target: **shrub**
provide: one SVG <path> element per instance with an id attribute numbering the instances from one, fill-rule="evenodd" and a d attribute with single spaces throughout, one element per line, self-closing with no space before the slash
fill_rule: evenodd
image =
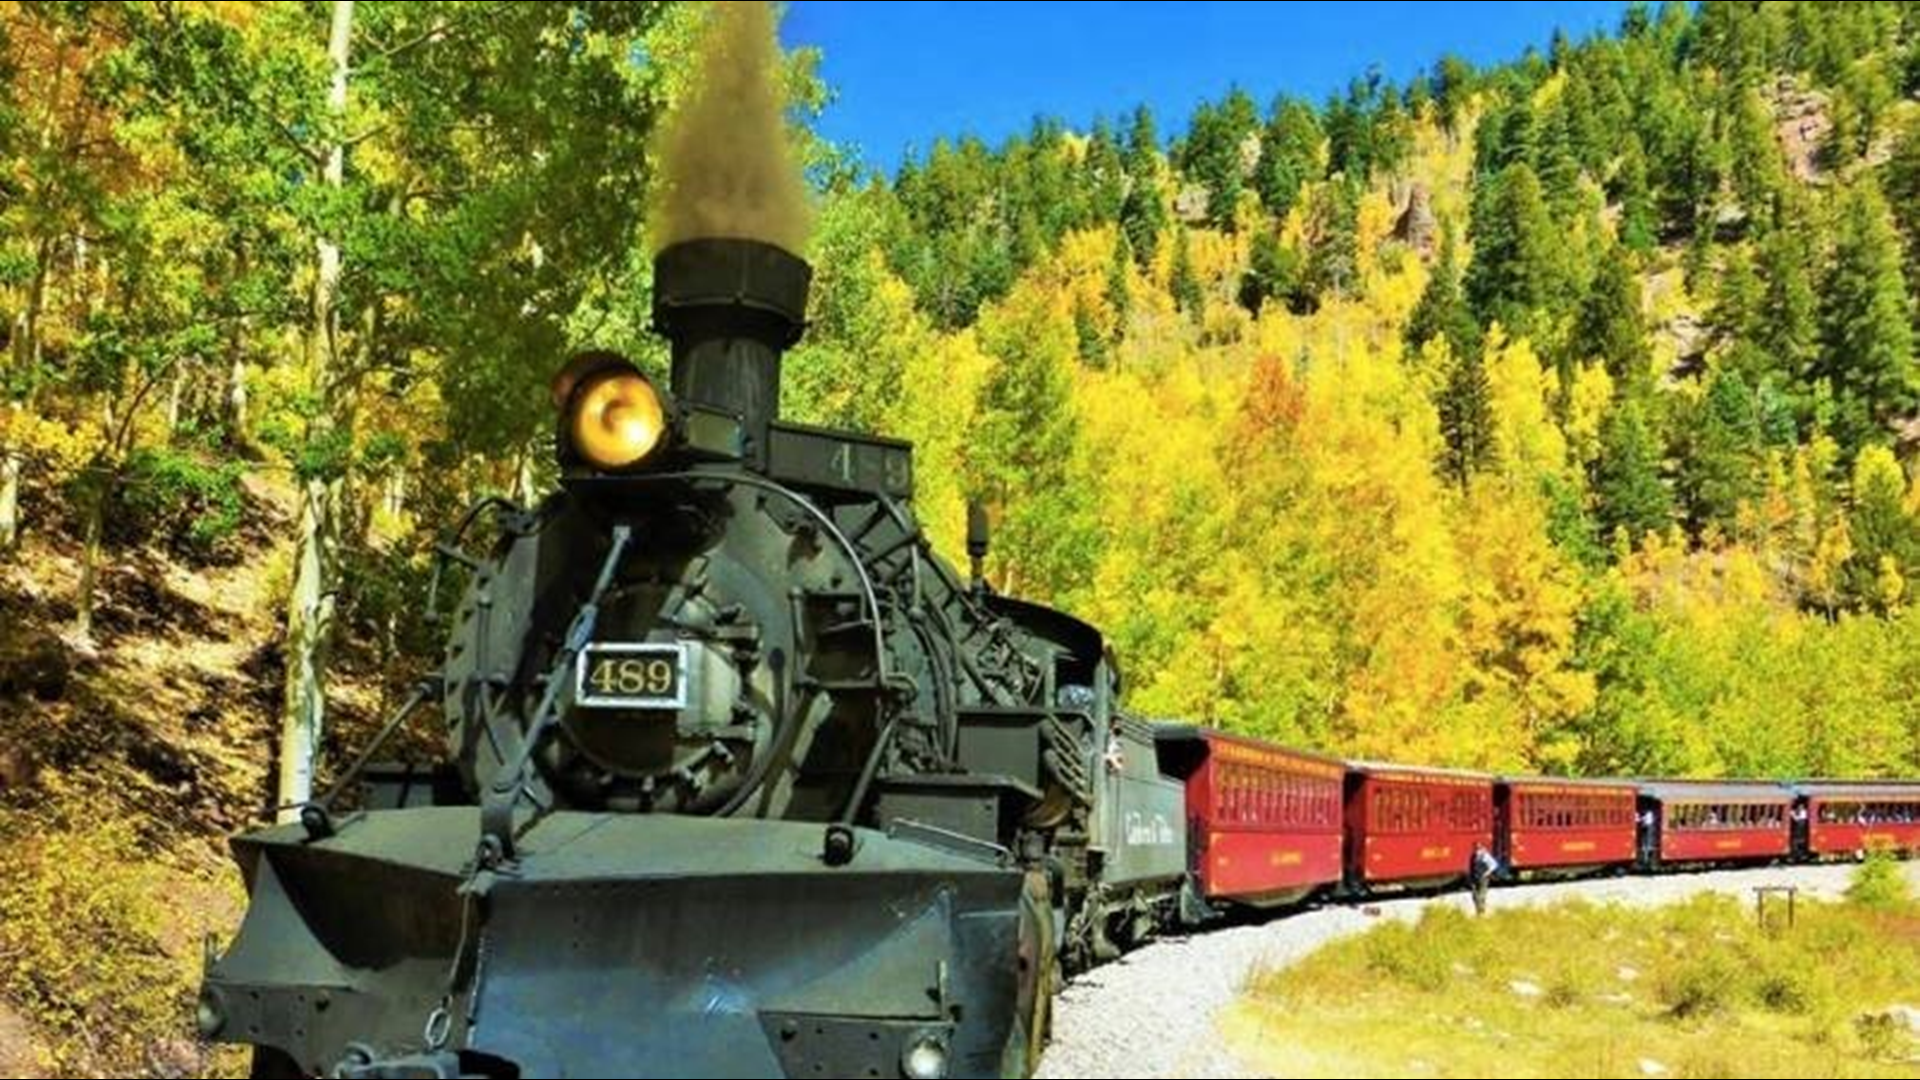
<path id="1" fill-rule="evenodd" d="M 1768 1011 L 1801 1016 L 1819 1016 L 1829 1011 L 1831 1005 L 1837 998 L 1837 991 L 1825 969 L 1802 950 L 1790 950 L 1783 954 L 1767 953 L 1768 963 L 1757 979 L 1755 993 L 1758 1003 Z"/>
<path id="2" fill-rule="evenodd" d="M 1440 947 L 1442 937 L 1423 921 L 1421 929 L 1398 923 L 1383 926 L 1364 939 L 1368 969 L 1387 981 L 1430 992 L 1443 989 L 1452 977 L 1447 952 Z"/>
<path id="3" fill-rule="evenodd" d="M 1870 909 L 1882 911 L 1897 911 L 1913 902 L 1902 864 L 1885 851 L 1871 852 L 1854 872 L 1846 895 L 1850 902 Z"/>
<path id="4" fill-rule="evenodd" d="M 1661 988 L 1662 997 L 1672 1015 L 1679 1018 L 1692 1018 L 1716 1014 L 1726 1009 L 1737 1000 L 1742 971 L 1737 958 L 1726 948 L 1713 947 L 1680 962 L 1670 970 Z"/>
<path id="5" fill-rule="evenodd" d="M 157 537 L 184 556 L 205 560 L 219 557 L 242 524 L 245 506 L 239 484 L 245 468 L 238 462 L 213 460 L 198 453 L 170 447 L 137 450 L 126 462 L 110 522 L 117 539 L 132 540 L 146 536 Z"/>

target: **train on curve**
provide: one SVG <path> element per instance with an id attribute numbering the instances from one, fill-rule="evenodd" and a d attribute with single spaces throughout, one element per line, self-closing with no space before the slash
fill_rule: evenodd
<path id="1" fill-rule="evenodd" d="M 654 321 L 673 349 L 667 387 L 618 356 L 591 352 L 563 364 L 553 384 L 560 485 L 535 507 L 486 500 L 452 530 L 444 563 L 466 581 L 449 621 L 442 664 L 330 794 L 233 844 L 251 899 L 236 938 L 209 957 L 196 1019 L 205 1039 L 252 1047 L 254 1077 L 981 1077 L 1030 1075 L 1044 1046 L 1056 980 L 1165 930 L 1201 926 L 1225 912 L 1456 883 L 1482 844 L 1519 875 L 1842 856 L 1871 847 L 1920 848 L 1920 786 L 1543 780 L 1334 760 L 1190 726 L 1153 723 L 1122 708 L 1120 671 L 1098 630 L 1063 612 L 998 594 L 984 583 L 985 515 L 969 515 L 970 575 L 936 557 L 913 512 L 912 447 L 886 438 L 798 425 L 779 418 L 780 360 L 801 333 L 811 270 L 790 252 L 755 240 L 711 237 L 668 246 L 654 263 Z M 444 760 L 428 767 L 368 766 L 386 737 L 423 709 L 437 716 Z"/>

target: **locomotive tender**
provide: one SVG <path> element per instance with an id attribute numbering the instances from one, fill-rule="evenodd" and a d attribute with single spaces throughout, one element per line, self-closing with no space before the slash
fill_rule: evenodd
<path id="1" fill-rule="evenodd" d="M 254 1047 L 254 1077 L 977 1077 L 1029 1075 L 1043 1046 L 1054 980 L 1168 927 L 1197 925 L 1229 908 L 1260 909 L 1379 889 L 1443 887 L 1463 879 L 1474 844 L 1494 845 L 1517 873 L 1847 852 L 1866 845 L 1920 848 L 1920 786 L 1773 787 L 1547 781 L 1340 761 L 1194 727 L 1149 723 L 1119 708 L 1120 676 L 1098 630 L 1062 612 L 995 594 L 980 579 L 986 523 L 970 514 L 968 578 L 934 555 L 913 514 L 910 446 L 779 419 L 780 356 L 801 334 L 810 270 L 797 256 L 759 241 L 715 237 L 674 244 L 655 259 L 655 325 L 672 343 L 671 385 L 663 392 L 620 356 L 585 353 L 554 379 L 562 484 L 537 507 L 483 502 L 455 535 L 490 511 L 497 540 L 483 556 L 447 549 L 470 572 L 439 670 L 381 736 L 430 703 L 444 717 L 446 764 L 425 771 L 355 765 L 365 798 L 350 812 L 328 797 L 233 844 L 252 899 L 236 939 L 209 963 L 197 1016 L 203 1037 Z"/>

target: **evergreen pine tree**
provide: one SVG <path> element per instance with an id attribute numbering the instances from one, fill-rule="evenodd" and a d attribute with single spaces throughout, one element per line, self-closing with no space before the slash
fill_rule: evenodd
<path id="1" fill-rule="evenodd" d="M 1630 396 L 1615 406 L 1602 426 L 1601 447 L 1594 479 L 1595 515 L 1606 540 L 1623 531 L 1630 541 L 1636 542 L 1649 533 L 1666 529 L 1672 521 L 1672 499 L 1660 476 L 1661 450 L 1645 416 L 1645 407 L 1638 396 Z"/>
<path id="2" fill-rule="evenodd" d="M 1137 262 L 1144 268 L 1151 266 L 1167 221 L 1167 212 L 1160 180 L 1160 162 L 1158 138 L 1152 113 L 1144 104 L 1134 111 L 1129 130 L 1125 164 L 1129 185 L 1121 210 L 1122 226 Z"/>
<path id="3" fill-rule="evenodd" d="M 1448 230 L 1443 234 L 1440 256 L 1410 317 L 1404 333 L 1406 352 L 1409 357 L 1416 355 L 1427 342 L 1437 337 L 1445 337 L 1455 356 L 1479 349 L 1481 335 L 1460 288 L 1456 246 L 1452 231 Z"/>
<path id="4" fill-rule="evenodd" d="M 1886 201 L 1870 177 L 1864 176 L 1841 196 L 1831 267 L 1822 288 L 1820 353 L 1815 373 L 1830 386 L 1835 406 L 1835 436 L 1850 451 L 1884 439 L 1889 421 L 1906 414 L 1915 402 L 1916 378 L 1911 302 L 1902 267 L 1901 246 Z"/>
<path id="5" fill-rule="evenodd" d="M 1772 115 L 1755 90 L 1749 88 L 1737 92 L 1727 117 L 1730 167 L 1734 193 L 1748 219 L 1770 225 L 1770 217 L 1788 182 L 1784 157 L 1775 131 Z"/>
<path id="6" fill-rule="evenodd" d="M 1724 350 L 1723 369 L 1739 374 L 1748 387 L 1789 385 L 1794 372 L 1760 344 L 1765 320 L 1766 286 L 1756 272 L 1752 250 L 1745 246 L 1735 246 L 1725 251 L 1709 321 L 1715 341 Z"/>
<path id="7" fill-rule="evenodd" d="M 1475 252 L 1466 277 L 1467 296 L 1482 323 L 1499 322 L 1515 335 L 1529 335 L 1544 327 L 1541 317 L 1556 293 L 1557 261 L 1555 246 L 1564 241 L 1548 214 L 1538 179 L 1526 163 L 1514 163 L 1502 170 L 1476 200 L 1469 231 Z"/>
<path id="8" fill-rule="evenodd" d="M 1556 27 L 1551 36 L 1549 50 L 1549 63 L 1554 73 L 1563 73 L 1570 67 L 1574 53 L 1572 41 L 1563 28 Z"/>
<path id="9" fill-rule="evenodd" d="M 1377 71 L 1351 80 L 1346 96 L 1332 98 L 1326 107 L 1324 125 L 1328 142 L 1329 174 L 1342 174 L 1350 181 L 1365 184 L 1378 161 L 1375 114 L 1380 78 Z"/>
<path id="10" fill-rule="evenodd" d="M 1641 311 L 1640 285 L 1625 249 L 1617 245 L 1607 248 L 1581 307 L 1565 355 L 1582 360 L 1597 360 L 1602 363 L 1622 393 L 1636 393 L 1647 388 L 1651 375 L 1645 323 Z"/>
<path id="11" fill-rule="evenodd" d="M 1447 379 L 1437 402 L 1441 433 L 1445 442 L 1441 470 L 1444 476 L 1465 491 L 1474 475 L 1493 465 L 1497 453 L 1491 398 L 1491 389 L 1480 347 L 1474 345 L 1453 353 Z"/>
<path id="12" fill-rule="evenodd" d="M 1476 80 L 1473 65 L 1456 54 L 1447 53 L 1437 62 L 1433 80 L 1433 102 L 1436 112 L 1436 119 L 1443 131 L 1450 135 L 1457 134 L 1460 121 L 1470 103 Z"/>
<path id="13" fill-rule="evenodd" d="M 1622 15 L 1619 35 L 1626 40 L 1635 40 L 1648 34 L 1652 24 L 1650 5 L 1646 0 L 1632 0 Z"/>
<path id="14" fill-rule="evenodd" d="M 1538 160 L 1539 124 L 1529 93 L 1522 93 L 1513 102 L 1510 108 L 1503 115 L 1499 137 L 1504 159 L 1497 164 L 1498 169 L 1517 163 L 1531 164 Z"/>
<path id="15" fill-rule="evenodd" d="M 1131 276 L 1133 269 L 1133 257 L 1130 243 L 1124 231 L 1117 231 L 1108 265 L 1104 289 L 1106 301 L 1114 314 L 1114 339 L 1116 343 L 1124 334 L 1131 310 Z"/>
<path id="16" fill-rule="evenodd" d="M 1764 485 L 1761 471 L 1763 439 L 1755 396 L 1738 372 L 1725 369 L 1712 377 L 1705 396 L 1695 409 L 1695 419 L 1686 432 L 1681 481 L 1690 526 L 1698 535 L 1711 527 L 1727 532 L 1735 525 L 1740 507 L 1758 498 Z"/>
<path id="17" fill-rule="evenodd" d="M 1199 279 L 1192 265 L 1187 231 L 1183 228 L 1177 231 L 1170 274 L 1169 289 L 1177 307 L 1198 323 L 1204 312 L 1204 297 Z"/>
<path id="18" fill-rule="evenodd" d="M 1557 219 L 1564 220 L 1576 211 L 1579 200 L 1580 164 L 1574 142 L 1571 122 L 1563 95 L 1561 100 L 1546 112 L 1540 127 L 1536 170 L 1548 205 Z"/>
<path id="19" fill-rule="evenodd" d="M 1226 231 L 1234 230 L 1236 209 L 1244 182 L 1242 145 L 1258 128 L 1258 116 L 1253 102 L 1243 90 L 1235 86 L 1219 105 L 1201 105 L 1193 115 L 1188 134 L 1181 147 L 1179 162 L 1186 174 L 1204 186 L 1208 193 L 1207 221 L 1212 227 Z"/>
<path id="20" fill-rule="evenodd" d="M 1910 289 L 1915 297 L 1916 306 L 1920 308 L 1920 113 L 1909 117 L 1896 142 L 1885 172 L 1886 196 L 1905 241 L 1905 271 Z M 1910 47 L 1916 60 L 1920 60 L 1920 40 L 1916 40 Z"/>
<path id="21" fill-rule="evenodd" d="M 1753 342 L 1757 338 L 1763 315 L 1764 285 L 1755 271 L 1753 254 L 1747 247 L 1737 246 L 1726 249 L 1722 261 L 1714 300 L 1710 314 L 1710 324 L 1717 339 L 1725 343 Z"/>
<path id="22" fill-rule="evenodd" d="M 1415 133 L 1414 120 L 1403 106 L 1399 95 L 1389 86 L 1379 98 L 1371 119 L 1373 130 L 1373 153 L 1370 165 L 1370 174 L 1394 174 L 1403 169 L 1413 150 Z"/>
<path id="23" fill-rule="evenodd" d="M 1655 208 L 1649 188 L 1645 151 L 1637 135 L 1629 133 L 1614 174 L 1610 195 L 1619 205 L 1619 241 L 1629 249 L 1642 255 L 1651 252 L 1657 243 L 1657 221 Z"/>
<path id="24" fill-rule="evenodd" d="M 1307 286 L 1317 295 L 1349 295 L 1357 288 L 1359 185 L 1350 179 L 1343 177 L 1317 187 L 1312 204 L 1309 223 L 1310 248 L 1306 270 Z"/>
<path id="25" fill-rule="evenodd" d="M 1770 369 L 1780 372 L 1784 385 L 1808 380 L 1818 347 L 1818 302 L 1813 288 L 1804 228 L 1797 213 L 1789 212 L 1759 242 L 1756 253 L 1756 270 L 1765 290 L 1752 336 L 1753 343 L 1770 359 Z"/>
<path id="26" fill-rule="evenodd" d="M 1679 170 L 1668 192 L 1667 221 L 1674 229 L 1709 242 L 1715 238 L 1722 201 L 1722 188 L 1731 166 L 1727 144 L 1712 124 L 1697 117 L 1689 126 Z"/>
<path id="27" fill-rule="evenodd" d="M 1284 96 L 1275 100 L 1269 120 L 1262 133 L 1260 158 L 1254 176 L 1256 190 L 1264 206 L 1276 217 L 1284 217 L 1293 207 L 1305 182 L 1319 176 L 1319 157 L 1323 135 L 1318 118 L 1311 107 L 1299 99 Z"/>
<path id="28" fill-rule="evenodd" d="M 1083 296 L 1075 301 L 1073 311 L 1077 355 L 1084 366 L 1097 369 L 1105 368 L 1110 358 L 1111 342 L 1107 335 L 1101 333 L 1097 319 Z"/>
<path id="29" fill-rule="evenodd" d="M 1562 91 L 1560 107 L 1563 113 L 1573 155 L 1579 167 L 1596 177 L 1603 175 L 1617 149 L 1613 138 L 1602 125 L 1591 79 L 1577 69 L 1569 73 Z"/>
<path id="30" fill-rule="evenodd" d="M 1127 188 L 1127 173 L 1123 152 L 1111 126 L 1105 118 L 1100 118 L 1093 126 L 1082 161 L 1089 212 L 1093 223 L 1104 223 L 1118 220 L 1123 209 Z"/>
<path id="31" fill-rule="evenodd" d="M 1249 271 L 1242 279 L 1239 294 L 1240 303 L 1251 313 L 1257 314 L 1267 302 L 1276 300 L 1284 302 L 1292 309 L 1299 310 L 1308 299 L 1303 288 L 1301 259 L 1297 252 L 1283 243 L 1278 235 L 1271 231 L 1262 231 L 1252 239 Z"/>

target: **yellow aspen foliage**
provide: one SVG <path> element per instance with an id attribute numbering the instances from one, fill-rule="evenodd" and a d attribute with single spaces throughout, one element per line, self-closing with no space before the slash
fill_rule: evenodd
<path id="1" fill-rule="evenodd" d="M 1231 301 L 1230 291 L 1231 283 L 1236 280 L 1241 269 L 1247 265 L 1249 254 L 1249 238 L 1247 233 L 1227 234 L 1213 229 L 1189 229 L 1189 256 L 1194 271 L 1207 291 L 1209 300 Z"/>
<path id="2" fill-rule="evenodd" d="M 1571 388 L 1567 395 L 1567 413 L 1565 435 L 1573 462 L 1583 466 L 1590 465 L 1600 456 L 1601 432 L 1614 397 L 1613 380 L 1602 364 L 1582 364 L 1575 367 Z"/>
<path id="3" fill-rule="evenodd" d="M 1090 313 L 1094 321 L 1093 329 L 1109 339 L 1118 338 L 1118 315 L 1110 300 L 1107 284 L 1118 229 L 1109 226 L 1072 232 L 1063 237 L 1058 253 L 1033 270 L 1034 279 L 1043 286 L 1057 291 L 1069 304 L 1069 311 Z"/>
<path id="4" fill-rule="evenodd" d="M 1470 107 L 1460 121 L 1456 133 L 1450 135 L 1432 122 L 1416 126 L 1412 153 L 1404 169 L 1408 190 L 1417 185 L 1425 190 L 1438 220 L 1458 222 L 1466 220 L 1474 157 L 1474 130 L 1477 108 Z"/>
<path id="5" fill-rule="evenodd" d="M 1795 533 L 1795 508 L 1792 490 L 1792 465 L 1790 456 L 1777 450 L 1768 452 L 1765 464 L 1766 476 L 1761 497 L 1743 514 L 1742 535 L 1752 538 L 1768 559 L 1784 562 L 1789 554 L 1791 541 Z"/>
<path id="6" fill-rule="evenodd" d="M 1485 360 L 1495 424 L 1495 437 L 1501 460 L 1516 481 L 1565 475 L 1568 456 L 1567 442 L 1552 412 L 1557 385 L 1526 339 L 1510 341 L 1497 334 L 1487 342 Z"/>
<path id="7" fill-rule="evenodd" d="M 908 357 L 902 372 L 900 400 L 888 429 L 915 443 L 915 509 L 937 550 L 957 562 L 965 558 L 967 492 L 964 486 L 972 432 L 978 416 L 980 394 L 994 367 L 994 360 L 981 350 L 971 329 L 938 337 Z"/>
<path id="8" fill-rule="evenodd" d="M 1365 290 L 1368 306 L 1378 318 L 1395 325 L 1404 324 L 1414 310 L 1427 284 L 1429 272 L 1416 253 L 1404 247 L 1390 247 L 1377 261 L 1367 281 Z"/>
<path id="9" fill-rule="evenodd" d="M 80 472 L 104 441 L 104 435 L 97 421 L 89 417 L 76 418 L 70 421 L 17 407 L 0 410 L 0 444 L 14 448 L 48 484 L 64 484 Z"/>
<path id="10" fill-rule="evenodd" d="M 1805 591 L 1812 600 L 1825 610 L 1832 611 L 1838 608 L 1840 600 L 1840 569 L 1855 555 L 1849 525 L 1844 518 L 1837 518 L 1821 528 L 1804 575 Z"/>
<path id="11" fill-rule="evenodd" d="M 1547 539 L 1545 511 L 1529 482 L 1479 484 L 1461 507 L 1455 527 L 1466 584 L 1459 622 L 1469 666 L 1466 676 L 1470 699 L 1481 703 L 1491 728 L 1483 728 L 1479 752 L 1486 766 L 1559 768 L 1571 766 L 1570 748 L 1543 744 L 1543 736 L 1593 707 L 1596 691 L 1593 673 L 1575 669 L 1573 656 L 1578 617 L 1584 597 L 1576 568 Z"/>
<path id="12" fill-rule="evenodd" d="M 1897 609 L 1903 605 L 1908 592 L 1908 584 L 1906 575 L 1898 560 L 1891 555 L 1882 555 L 1879 560 L 1877 584 L 1880 603 L 1887 609 Z"/>
<path id="13" fill-rule="evenodd" d="M 1399 210 L 1386 189 L 1377 187 L 1366 191 L 1359 200 L 1356 219 L 1357 263 L 1355 268 L 1358 280 L 1365 283 L 1365 291 L 1371 294 L 1383 275 L 1395 271 L 1397 267 L 1383 267 L 1377 257 L 1382 245 L 1391 234 L 1399 216 Z M 1413 294 L 1416 301 L 1419 294 L 1416 289 Z"/>

